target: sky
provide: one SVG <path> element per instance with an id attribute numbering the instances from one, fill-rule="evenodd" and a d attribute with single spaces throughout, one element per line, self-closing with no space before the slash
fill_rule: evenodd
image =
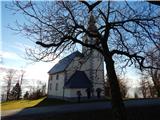
<path id="1" fill-rule="evenodd" d="M 15 14 L 12 13 L 14 12 L 10 10 L 5 7 L 5 6 L 7 2 L 3 1 L 4 2 L 0 2 L 1 4 L 1 27 L 1 31 L 0 50 L 0 55 L 1 59 L 0 64 L 0 68 L 5 68 L 10 69 L 10 68 L 18 70 L 20 70 L 22 69 L 26 71 L 24 78 L 25 79 L 40 80 L 44 82 L 47 82 L 48 80 L 48 76 L 47 72 L 54 66 L 54 64 L 58 62 L 58 60 L 56 60 L 52 62 L 47 63 L 45 62 L 35 62 L 24 59 L 26 58 L 25 48 L 33 48 L 35 44 L 26 38 L 22 34 L 18 34 L 14 31 L 8 28 L 8 26 L 13 26 L 14 29 L 15 24 L 14 24 L 17 19 L 20 22 L 24 22 L 24 18 L 22 16 Z M 1 79 L 3 79 L 3 75 L 1 70 Z"/>
<path id="2" fill-rule="evenodd" d="M 47 62 L 49 63 L 43 62 L 36 62 L 26 60 L 25 57 L 26 57 L 25 48 L 33 48 L 35 44 L 36 43 L 34 43 L 21 34 L 18 34 L 14 31 L 8 28 L 8 26 L 13 26 L 14 29 L 15 24 L 14 24 L 16 20 L 17 20 L 22 23 L 25 21 L 23 17 L 18 14 L 13 14 L 13 11 L 10 10 L 5 7 L 5 4 L 8 2 L 2 1 L 4 2 L 0 2 L 1 6 L 1 27 L 0 32 L 1 36 L 0 45 L 0 55 L 1 59 L 0 64 L 0 68 L 7 68 L 7 69 L 11 68 L 15 69 L 20 70 L 22 69 L 26 71 L 25 76 L 24 74 L 24 79 L 32 80 L 40 80 L 43 82 L 47 83 L 48 81 L 48 76 L 47 72 L 58 62 L 58 59 L 52 62 Z M 129 80 L 128 84 L 133 87 L 137 86 L 138 77 L 137 74 L 137 70 L 132 68 L 133 67 L 128 67 L 126 70 L 126 76 Z M 1 71 L 0 75 L 1 73 L 0 79 L 3 79 L 4 74 Z M 31 84 L 33 83 L 31 82 L 30 82 Z"/>

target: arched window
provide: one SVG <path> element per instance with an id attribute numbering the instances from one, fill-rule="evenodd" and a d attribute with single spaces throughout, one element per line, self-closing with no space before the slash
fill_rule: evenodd
<path id="1" fill-rule="evenodd" d="M 56 83 L 55 89 L 57 92 L 58 88 L 58 83 Z"/>
<path id="2" fill-rule="evenodd" d="M 52 80 L 52 76 L 51 74 L 49 80 Z"/>
<path id="3" fill-rule="evenodd" d="M 59 78 L 59 74 L 56 75 L 56 80 L 60 79 Z"/>
<path id="4" fill-rule="evenodd" d="M 50 83 L 49 86 L 49 90 L 52 90 L 52 83 Z"/>

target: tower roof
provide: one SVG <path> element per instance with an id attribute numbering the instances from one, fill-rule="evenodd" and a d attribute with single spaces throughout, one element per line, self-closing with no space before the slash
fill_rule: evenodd
<path id="1" fill-rule="evenodd" d="M 95 18 L 91 12 L 88 23 L 88 31 L 92 33 L 92 34 L 96 34 L 98 30 L 96 25 L 95 22 L 96 24 Z"/>

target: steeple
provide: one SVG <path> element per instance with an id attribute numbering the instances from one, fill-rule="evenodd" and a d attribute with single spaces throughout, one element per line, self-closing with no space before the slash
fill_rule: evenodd
<path id="1" fill-rule="evenodd" d="M 95 34 L 96 34 L 98 30 L 97 29 L 96 25 L 94 24 L 96 23 L 95 18 L 91 12 L 88 23 L 88 28 L 87 28 L 90 33 Z"/>
<path id="2" fill-rule="evenodd" d="M 88 25 L 87 30 L 88 30 L 90 34 L 95 35 L 99 32 L 98 31 L 96 24 L 96 21 L 94 15 L 93 16 L 92 11 L 89 16 L 88 23 Z M 94 37 L 92 37 L 87 34 L 86 33 L 83 37 L 83 42 L 87 44 L 95 44 L 98 40 Z M 84 53 L 90 48 L 86 48 L 84 45 L 82 48 L 82 52 Z"/>
<path id="3" fill-rule="evenodd" d="M 95 92 L 97 88 L 99 88 L 103 90 L 104 90 L 104 60 L 102 55 L 96 50 L 89 47 L 83 46 L 82 47 L 82 52 L 84 55 L 83 60 L 84 58 L 84 65 L 82 65 L 82 69 L 86 70 L 85 71 L 85 72 L 90 80 L 92 84 L 92 88 L 93 88 Z M 83 39 L 82 37 L 84 43 L 97 46 L 101 46 L 99 44 L 99 40 L 97 36 L 96 38 L 97 33 L 98 35 L 98 29 L 96 25 L 96 20 L 93 14 L 91 13 L 88 18 L 88 23 L 87 30 L 91 35 L 90 35 L 86 33 L 83 37 Z M 93 94 L 96 92 L 91 93 Z M 94 35 L 96 36 L 94 36 L 92 35 Z"/>

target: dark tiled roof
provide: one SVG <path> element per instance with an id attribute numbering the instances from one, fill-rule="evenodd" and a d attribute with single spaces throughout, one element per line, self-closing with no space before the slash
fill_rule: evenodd
<path id="1" fill-rule="evenodd" d="M 72 53 L 71 54 L 66 57 L 65 57 L 61 60 L 54 66 L 50 69 L 48 73 L 51 74 L 53 74 L 64 71 L 72 61 L 75 57 L 79 56 L 83 56 L 81 55 L 83 54 L 78 51 Z"/>
<path id="2" fill-rule="evenodd" d="M 91 82 L 90 81 L 86 75 L 84 71 L 76 71 L 65 84 L 64 87 L 67 88 L 88 88 L 92 86 Z"/>

